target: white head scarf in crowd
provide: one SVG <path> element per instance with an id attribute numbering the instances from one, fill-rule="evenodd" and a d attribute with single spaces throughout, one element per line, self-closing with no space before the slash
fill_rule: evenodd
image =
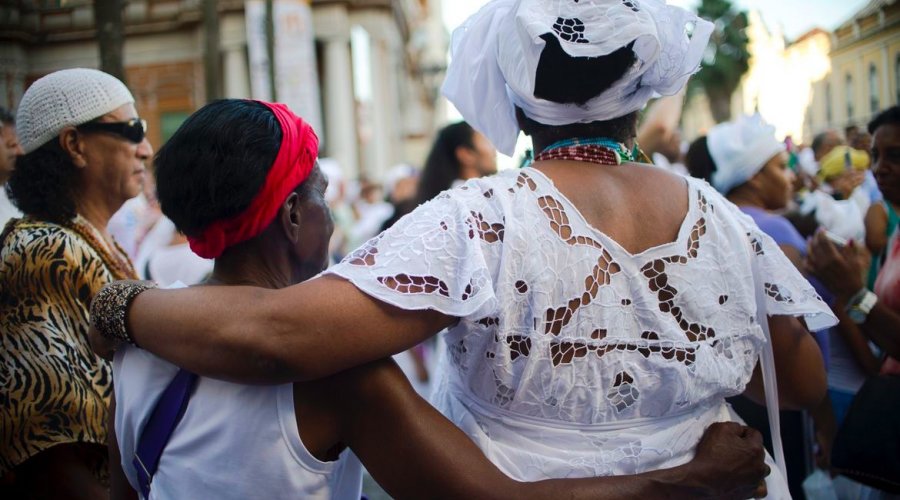
<path id="1" fill-rule="evenodd" d="M 716 170 L 712 175 L 712 184 L 719 192 L 726 194 L 735 187 L 745 183 L 760 171 L 771 158 L 786 150 L 785 145 L 775 138 L 775 127 L 765 122 L 759 114 L 749 116 L 742 116 L 736 120 L 717 125 L 710 130 L 707 136 L 707 143 L 710 154 L 716 166 Z"/>
<path id="2" fill-rule="evenodd" d="M 562 125 L 609 120 L 627 115 L 642 108 L 655 94 L 673 95 L 683 87 L 690 75 L 697 71 L 713 28 L 712 24 L 681 8 L 667 5 L 661 0 L 492 0 L 454 32 L 451 45 L 452 59 L 442 91 L 472 126 L 489 138 L 499 151 L 510 156 L 513 152 L 519 129 L 515 116 L 515 106 L 520 107 L 529 118 L 546 125 Z M 534 96 L 537 66 L 546 43 L 540 36 L 550 33 L 557 37 L 563 50 L 572 57 L 602 57 L 632 43 L 637 60 L 634 66 L 608 89 L 582 105 L 554 103 Z"/>
<path id="3" fill-rule="evenodd" d="M 83 124 L 113 111 L 125 104 L 134 103 L 134 98 L 125 85 L 115 77 L 99 70 L 83 68 L 74 68 L 54 72 L 35 81 L 26 91 L 19 105 L 16 120 L 18 137 L 25 154 L 30 153 L 58 135 L 63 128 Z"/>

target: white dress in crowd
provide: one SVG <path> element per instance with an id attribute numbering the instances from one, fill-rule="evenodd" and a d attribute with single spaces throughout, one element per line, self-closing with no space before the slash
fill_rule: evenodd
<path id="1" fill-rule="evenodd" d="M 723 399 L 743 392 L 766 339 L 756 319 L 755 286 L 766 288 L 768 314 L 804 316 L 811 329 L 821 329 L 837 322 L 831 312 L 773 242 L 751 220 L 704 182 L 686 178 L 691 206 L 676 241 L 633 255 L 590 225 L 542 172 L 529 168 L 471 181 L 425 204 L 326 272 L 345 277 L 370 296 L 407 310 L 433 309 L 461 319 L 445 334 L 447 367 L 439 371 L 434 404 L 463 429 L 501 470 L 519 480 L 632 474 L 686 463 L 707 426 L 717 421 L 738 420 Z M 787 485 L 774 466 L 768 481 L 771 498 L 788 498 Z M 761 282 L 755 283 L 751 259 L 757 261 Z"/>
<path id="2" fill-rule="evenodd" d="M 167 216 L 161 216 L 143 239 L 139 247 L 137 256 L 134 260 L 135 268 L 141 278 L 156 281 L 161 287 L 166 287 L 178 282 L 188 285 L 198 284 L 205 280 L 213 271 L 214 260 L 201 258 L 192 251 L 187 243 L 171 245 L 177 230 L 173 222 Z"/>
<path id="3" fill-rule="evenodd" d="M 362 465 L 349 449 L 342 452 L 337 462 L 322 462 L 309 453 L 300 439 L 294 405 L 292 384 L 265 386 L 236 384 L 200 377 L 184 414 L 166 446 L 151 485 L 151 499 L 273 499 L 360 500 L 362 480 Z M 138 484 L 132 460 L 138 438 L 161 394 L 178 371 L 177 367 L 141 349 L 127 346 L 117 351 L 113 365 L 116 403 L 115 428 L 124 471 L 132 487 L 138 492 Z"/>
<path id="4" fill-rule="evenodd" d="M 863 189 L 857 188 L 847 200 L 837 200 L 830 194 L 820 188 L 806 195 L 801 204 L 800 210 L 802 214 L 808 214 L 815 211 L 816 221 L 827 230 L 843 238 L 859 241 L 865 239 L 865 216 L 871 203 L 870 195 Z"/>
<path id="5" fill-rule="evenodd" d="M 155 217 L 145 195 L 142 193 L 137 196 L 126 201 L 118 211 L 114 213 L 107 225 L 107 230 L 126 253 L 132 261 L 137 257 L 141 240 L 149 226 Z"/>
<path id="6" fill-rule="evenodd" d="M 5 185 L 0 184 L 0 232 L 4 228 L 9 219 L 22 217 L 22 213 L 12 204 L 7 195 Z"/>

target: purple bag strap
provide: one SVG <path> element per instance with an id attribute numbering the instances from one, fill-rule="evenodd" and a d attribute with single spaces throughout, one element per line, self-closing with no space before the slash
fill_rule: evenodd
<path id="1" fill-rule="evenodd" d="M 181 368 L 166 388 L 154 407 L 150 417 L 140 435 L 132 462 L 135 467 L 142 497 L 149 498 L 150 484 L 157 469 L 161 455 L 174 430 L 183 416 L 198 376 Z"/>

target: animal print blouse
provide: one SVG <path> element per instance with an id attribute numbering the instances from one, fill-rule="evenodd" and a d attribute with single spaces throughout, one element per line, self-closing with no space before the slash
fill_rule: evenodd
<path id="1" fill-rule="evenodd" d="M 74 443 L 94 443 L 105 445 L 107 441 L 107 407 L 112 388 L 111 366 L 93 353 L 88 343 L 89 307 L 93 295 L 104 285 L 114 280 L 135 278 L 135 273 L 121 249 L 110 249 L 93 226 L 79 216 L 64 226 L 28 218 L 11 220 L 0 235 L 0 477 L 29 458 L 57 444 Z"/>

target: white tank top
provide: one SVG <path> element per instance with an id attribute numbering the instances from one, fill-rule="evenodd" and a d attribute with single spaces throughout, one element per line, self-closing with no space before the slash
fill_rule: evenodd
<path id="1" fill-rule="evenodd" d="M 200 377 L 184 415 L 165 448 L 151 486 L 150 499 L 215 498 L 219 499 L 284 498 L 359 500 L 361 495 L 362 465 L 350 450 L 345 450 L 336 462 L 322 462 L 313 457 L 304 446 L 300 438 L 295 415 L 292 385 L 264 386 L 239 385 Z M 177 367 L 141 349 L 126 347 L 117 352 L 113 366 L 116 402 L 115 426 L 124 472 L 133 488 L 139 491 L 132 459 L 137 440 L 156 402 L 177 371 Z"/>

